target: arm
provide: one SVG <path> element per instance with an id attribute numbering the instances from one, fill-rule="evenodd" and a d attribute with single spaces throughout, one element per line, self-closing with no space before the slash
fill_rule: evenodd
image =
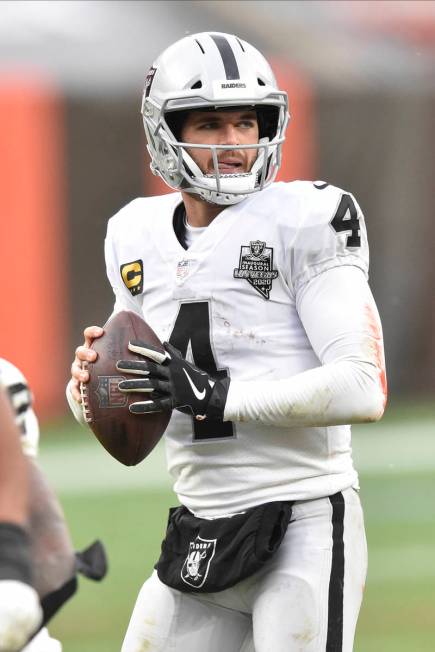
<path id="1" fill-rule="evenodd" d="M 382 417 L 386 400 L 386 381 L 381 327 L 375 303 L 363 273 L 357 267 L 346 266 L 332 269 L 314 278 L 301 292 L 297 299 L 299 315 L 315 352 L 322 366 L 283 380 L 246 382 L 233 381 L 230 385 L 224 413 L 224 420 L 243 421 L 259 421 L 273 425 L 302 426 L 323 426 L 374 421 Z"/>
<path id="2" fill-rule="evenodd" d="M 197 419 L 222 418 L 226 421 L 259 421 L 271 425 L 292 427 L 299 426 L 326 426 L 379 420 L 382 415 L 386 400 L 386 382 L 381 328 L 376 306 L 363 272 L 357 267 L 343 266 L 331 269 L 317 276 L 304 286 L 297 299 L 300 318 L 321 365 L 291 377 L 272 381 L 244 381 L 214 380 L 209 375 L 188 362 L 168 343 L 163 344 L 167 352 L 163 355 L 145 343 L 132 341 L 128 348 L 146 357 L 144 362 L 119 361 L 118 369 L 135 374 L 136 379 L 123 381 L 119 385 L 121 391 L 144 392 L 144 400 L 131 404 L 129 410 L 137 414 L 172 409 L 191 412 Z"/>
<path id="3" fill-rule="evenodd" d="M 14 415 L 8 399 L 3 388 L 0 385 L 0 521 L 7 521 L 22 526 L 26 523 L 28 504 L 28 481 L 25 460 L 20 448 L 20 436 L 14 421 Z"/>
<path id="4" fill-rule="evenodd" d="M 20 610 L 22 604 L 27 610 L 29 598 L 34 600 L 36 590 L 43 612 L 43 624 L 47 623 L 64 603 L 74 594 L 77 586 L 77 572 L 100 580 L 105 574 L 105 558 L 102 544 L 96 543 L 83 552 L 75 554 L 65 518 L 60 504 L 36 461 L 39 439 L 39 424 L 32 407 L 32 394 L 25 378 L 19 369 L 6 360 L 0 358 L 0 374 L 2 383 L 8 394 L 16 427 L 16 442 L 21 437 L 21 447 L 25 457 L 26 475 L 29 487 L 26 532 L 8 523 L 0 525 L 0 537 L 6 535 L 10 553 L 8 561 L 15 560 L 15 573 L 18 560 L 25 561 L 24 567 L 32 570 L 32 588 L 20 582 L 0 581 L 0 652 L 4 636 L 8 639 L 5 623 L 14 637 L 19 631 L 23 641 L 34 633 L 32 641 L 24 650 L 43 649 L 61 651 L 61 643 L 50 637 L 45 627 L 37 632 L 35 628 L 29 629 Z M 6 618 L 1 612 L 3 595 L 7 600 Z M 6 649 L 11 652 L 11 638 Z M 39 615 L 40 607 L 36 598 L 36 604 Z M 10 535 L 15 535 L 14 541 Z"/>
<path id="5" fill-rule="evenodd" d="M 320 191 L 309 184 L 304 184 L 301 206 L 303 216 L 291 245 L 290 267 L 288 279 L 293 289 L 299 317 L 321 366 L 304 372 L 291 378 L 268 383 L 231 383 L 225 410 L 225 418 L 237 420 L 260 420 L 266 423 L 291 426 L 324 426 L 377 420 L 382 416 L 386 400 L 386 382 L 381 325 L 376 307 L 367 282 L 369 256 L 367 235 L 362 211 L 352 195 L 331 185 Z"/>
<path id="6" fill-rule="evenodd" d="M 28 458 L 27 462 L 28 466 L 30 493 L 29 518 L 29 534 L 31 542 L 31 555 L 34 569 L 33 578 L 33 584 L 41 599 L 51 592 L 58 589 L 75 575 L 75 554 L 71 538 L 60 503 L 45 477 L 36 460 Z"/>
<path id="7" fill-rule="evenodd" d="M 104 332 L 102 328 L 98 326 L 89 326 L 84 329 L 84 343 L 76 349 L 74 359 L 71 366 L 71 378 L 66 388 L 66 395 L 68 403 L 73 414 L 77 421 L 83 425 L 86 425 L 82 410 L 81 404 L 80 383 L 89 381 L 89 374 L 86 370 L 82 368 L 82 362 L 90 361 L 94 361 L 98 355 L 90 347 L 94 339 L 102 336 Z"/>
<path id="8" fill-rule="evenodd" d="M 28 534 L 23 527 L 27 517 L 28 503 L 27 475 L 24 457 L 20 449 L 19 433 L 14 423 L 13 413 L 3 389 L 0 387 L 0 651 L 13 652 L 20 650 L 29 637 L 37 628 L 41 620 L 41 609 L 36 591 L 31 587 L 31 569 Z"/>
<path id="9" fill-rule="evenodd" d="M 26 523 L 31 543 L 31 556 L 33 563 L 33 583 L 41 598 L 50 590 L 56 589 L 68 578 L 72 576 L 74 569 L 74 552 L 62 509 L 53 491 L 49 486 L 45 477 L 36 460 L 38 454 L 39 434 L 39 424 L 32 405 L 32 393 L 24 376 L 19 369 L 7 360 L 0 359 L 0 374 L 6 397 L 11 408 L 10 415 L 15 420 L 16 432 L 11 442 L 20 446 L 24 454 L 24 466 L 28 491 Z M 19 487 L 15 487 L 14 495 L 18 495 Z M 12 505 L 12 499 L 8 496 L 8 504 Z"/>

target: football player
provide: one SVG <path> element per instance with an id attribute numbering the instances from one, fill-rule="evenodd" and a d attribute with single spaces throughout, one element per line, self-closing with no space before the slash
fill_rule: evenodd
<path id="1" fill-rule="evenodd" d="M 1 467 L 0 478 L 0 651 L 5 652 L 15 652 L 21 649 L 28 639 L 37 629 L 43 617 L 37 593 L 31 585 L 30 543 L 26 528 L 28 508 L 28 487 L 25 461 L 19 446 L 17 429 L 14 422 L 13 414 L 4 389 L 0 381 L 0 463 Z"/>
<path id="2" fill-rule="evenodd" d="M 62 509 L 37 462 L 39 442 L 39 424 L 32 406 L 33 398 L 26 379 L 19 369 L 7 360 L 0 358 L 0 383 L 6 392 L 13 410 L 26 466 L 29 486 L 28 515 L 26 526 L 32 570 L 32 583 L 41 603 L 43 612 L 43 623 L 47 622 L 69 597 L 74 594 L 77 585 L 76 572 L 82 572 L 86 575 L 88 571 L 81 557 L 84 553 L 75 553 Z M 61 652 L 62 648 L 61 643 L 50 636 L 46 627 L 42 627 L 24 648 L 22 652 Z M 23 629 L 24 643 L 29 639 L 32 633 Z M 101 549 L 91 546 L 90 561 L 92 566 L 92 550 L 96 551 L 97 556 Z M 89 550 L 87 556 L 89 561 Z"/>
<path id="3" fill-rule="evenodd" d="M 187 36 L 164 51 L 150 69 L 145 82 L 142 111 L 152 170 L 175 191 L 169 195 L 135 199 L 109 221 L 105 246 L 108 277 L 115 295 L 114 311 L 131 310 L 144 317 L 164 343 L 164 355 L 145 342 L 133 341 L 129 346 L 143 361 L 118 361 L 123 378 L 118 387 L 138 398 L 129 408 L 139 419 L 154 411 L 174 410 L 165 437 L 168 466 L 181 507 L 172 510 L 157 569 L 141 588 L 121 652 L 184 650 L 280 652 L 351 652 L 366 576 L 366 544 L 357 473 L 352 463 L 350 424 L 381 419 L 387 398 L 382 333 L 378 312 L 368 284 L 368 246 L 363 214 L 353 194 L 324 182 L 299 181 L 275 183 L 288 117 L 287 93 L 279 89 L 269 64 L 259 51 L 234 35 L 208 32 Z M 96 358 L 89 345 L 104 332 L 99 326 L 86 327 L 84 344 L 77 348 L 66 396 L 80 421 L 80 385 L 90 378 L 83 364 Z"/>
<path id="4" fill-rule="evenodd" d="M 33 583 L 36 588 L 40 588 L 48 580 L 42 576 L 47 572 L 47 565 L 42 563 L 41 555 L 38 555 L 38 564 L 35 564 L 35 550 L 34 533 L 35 527 L 46 530 L 43 536 L 53 533 L 53 524 L 48 522 L 53 515 L 53 509 L 47 510 L 47 500 L 41 490 L 41 480 L 39 468 L 36 464 L 39 442 L 39 425 L 32 406 L 32 396 L 26 379 L 18 368 L 7 360 L 0 358 L 0 381 L 7 392 L 15 417 L 15 423 L 18 428 L 22 449 L 27 459 L 30 491 L 28 526 L 28 530 L 30 537 L 30 548 L 33 565 Z M 62 648 L 60 642 L 50 637 L 46 628 L 42 628 L 22 652 L 61 652 Z M 51 573 L 55 564 L 59 565 L 59 556 L 58 541 L 50 539 Z M 60 512 L 60 508 L 56 505 L 56 529 L 63 529 L 63 516 Z M 42 524 L 39 510 L 45 511 Z M 40 523 L 36 525 L 36 510 L 38 510 L 38 519 Z M 68 536 L 68 548 L 71 553 L 72 549 Z M 68 575 L 74 569 L 68 568 Z M 50 502 L 55 499 L 51 495 Z"/>

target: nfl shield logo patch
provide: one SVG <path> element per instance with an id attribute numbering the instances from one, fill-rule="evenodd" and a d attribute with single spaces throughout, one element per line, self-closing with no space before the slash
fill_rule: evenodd
<path id="1" fill-rule="evenodd" d="M 178 261 L 176 271 L 176 280 L 179 282 L 184 280 L 189 275 L 193 261 L 194 260 L 188 259 L 183 259 Z"/>
<path id="2" fill-rule="evenodd" d="M 189 542 L 189 551 L 181 571 L 181 579 L 187 584 L 195 588 L 199 588 L 203 586 L 207 578 L 209 571 L 211 562 L 215 554 L 216 546 L 216 539 L 210 540 L 203 539 L 197 535 L 194 541 Z"/>
<path id="3" fill-rule="evenodd" d="M 197 267 L 198 262 L 198 258 L 194 257 L 188 258 L 183 258 L 177 261 L 175 273 L 175 280 L 177 285 L 180 286 L 190 277 L 193 272 Z"/>
<path id="4" fill-rule="evenodd" d="M 100 408 L 115 408 L 127 406 L 128 397 L 118 389 L 118 383 L 126 379 L 121 376 L 98 376 L 98 386 L 95 392 L 98 398 Z"/>

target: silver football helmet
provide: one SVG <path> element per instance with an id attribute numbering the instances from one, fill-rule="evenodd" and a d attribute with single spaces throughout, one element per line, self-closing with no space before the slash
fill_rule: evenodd
<path id="1" fill-rule="evenodd" d="M 257 49 L 233 35 L 211 32 L 206 32 L 188 36 L 174 43 L 161 54 L 150 69 L 145 82 L 142 104 L 142 113 L 152 172 L 162 178 L 171 188 L 200 195 L 207 202 L 226 205 L 238 203 L 249 194 L 261 190 L 273 182 L 281 164 L 282 146 L 289 117 L 287 94 L 279 89 L 269 64 Z M 259 125 L 259 143 L 246 145 L 209 145 L 180 142 L 180 120 L 186 111 L 227 108 L 249 107 L 255 109 Z M 218 165 L 218 151 L 236 149 L 258 149 L 257 157 L 250 171 L 239 174 L 221 174 Z M 210 149 L 214 167 L 214 174 L 204 174 L 189 154 L 187 148 L 191 151 L 201 147 Z"/>

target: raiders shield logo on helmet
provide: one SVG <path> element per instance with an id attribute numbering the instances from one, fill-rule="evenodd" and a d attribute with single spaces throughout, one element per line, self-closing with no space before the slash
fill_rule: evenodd
<path id="1" fill-rule="evenodd" d="M 217 539 L 209 540 L 203 539 L 197 535 L 194 541 L 189 542 L 189 551 L 181 571 L 181 579 L 187 584 L 195 588 L 199 588 L 203 586 L 209 573 L 210 564 L 215 554 L 216 544 Z"/>
<path id="2" fill-rule="evenodd" d="M 144 91 L 145 97 L 148 97 L 150 93 L 152 83 L 157 69 L 155 67 L 151 67 L 146 77 L 144 87 Z"/>

